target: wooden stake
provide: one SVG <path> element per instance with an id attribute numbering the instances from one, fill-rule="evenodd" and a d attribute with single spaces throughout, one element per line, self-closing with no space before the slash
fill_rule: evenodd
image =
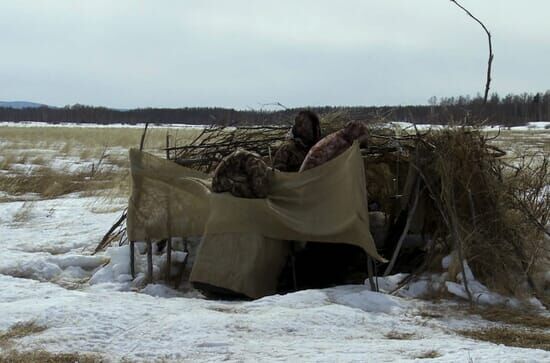
<path id="1" fill-rule="evenodd" d="M 135 252 L 135 243 L 134 241 L 130 241 L 130 266 L 131 274 L 132 278 L 135 278 L 135 256 L 134 258 Z"/>
<path id="2" fill-rule="evenodd" d="M 367 261 L 368 275 L 369 283 L 371 291 L 378 291 L 375 284 L 373 277 L 373 262 L 371 257 L 369 256 L 367 256 Z"/>
<path id="3" fill-rule="evenodd" d="M 184 251 L 186 254 L 184 260 L 181 265 L 179 272 L 178 272 L 174 286 L 175 289 L 178 289 L 182 281 L 185 270 L 186 265 L 189 255 L 188 242 L 186 239 L 184 242 Z"/>
<path id="4" fill-rule="evenodd" d="M 181 265 L 180 270 L 176 279 L 176 281 L 174 287 L 176 289 L 178 289 L 180 285 L 184 275 L 185 269 L 189 254 L 186 254 L 184 260 Z"/>
<path id="5" fill-rule="evenodd" d="M 153 271 L 152 252 L 152 242 L 149 240 L 147 240 L 147 282 L 152 284 L 153 280 Z"/>
<path id="6" fill-rule="evenodd" d="M 166 245 L 166 252 L 167 256 L 166 265 L 166 275 L 165 280 L 167 283 L 170 279 L 171 275 L 171 254 L 172 250 L 171 237 L 168 237 Z"/>
<path id="7" fill-rule="evenodd" d="M 296 291 L 298 290 L 296 272 L 296 260 L 294 252 L 293 253 L 291 257 L 292 276 L 293 280 L 293 287 L 294 291 Z"/>
<path id="8" fill-rule="evenodd" d="M 417 178 L 415 192 L 414 201 L 412 206 L 408 213 L 407 220 L 401 235 L 399 239 L 390 261 L 385 271 L 383 276 L 388 276 L 391 272 L 398 256 L 404 240 L 406 237 L 410 227 L 411 222 L 413 218 L 418 204 L 420 193 L 420 178 Z"/>
<path id="9" fill-rule="evenodd" d="M 167 130 L 166 137 L 166 159 L 169 160 L 170 160 L 170 136 Z"/>
<path id="10" fill-rule="evenodd" d="M 145 140 L 146 134 L 148 128 L 149 122 L 146 122 L 141 138 L 140 143 L 140 151 L 142 151 L 144 147 Z"/>

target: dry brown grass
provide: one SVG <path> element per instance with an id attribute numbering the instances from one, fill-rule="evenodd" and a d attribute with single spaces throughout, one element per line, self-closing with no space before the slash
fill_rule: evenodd
<path id="1" fill-rule="evenodd" d="M 507 346 L 536 349 L 550 350 L 550 334 L 548 331 L 529 329 L 518 327 L 493 327 L 477 330 L 465 330 L 459 331 L 459 334 L 473 339 L 485 341 L 497 344 L 502 344 Z"/>
<path id="2" fill-rule="evenodd" d="M 53 353 L 43 350 L 22 351 L 10 350 L 6 352 L 0 353 L 0 363 L 76 363 L 74 362 L 83 363 L 96 363 L 103 362 L 105 361 L 98 356 L 78 354 L 79 353 Z"/>
<path id="3" fill-rule="evenodd" d="M 109 128 L 87 127 L 28 127 L 0 126 L 0 140 L 6 140 L 13 144 L 11 147 L 23 149 L 28 148 L 28 144 L 34 147 L 53 147 L 57 145 L 57 149 L 66 154 L 78 146 L 87 148 L 92 147 L 120 147 L 125 148 L 138 147 L 143 130 L 140 128 Z M 179 139 L 191 139 L 198 134 L 197 129 L 170 129 L 163 127 L 150 127 L 145 142 L 145 149 L 159 149 L 165 146 L 166 142 L 166 134 L 167 130 Z"/>
<path id="4" fill-rule="evenodd" d="M 52 353 L 42 349 L 38 349 L 27 351 L 19 351 L 12 348 L 14 343 L 13 340 L 39 333 L 44 331 L 48 328 L 33 321 L 28 322 L 18 323 L 12 326 L 5 332 L 0 334 L 0 346 L 3 350 L 0 354 L 0 363 L 72 363 L 76 362 L 85 363 L 94 363 L 103 361 L 100 357 L 92 355 L 84 355 L 76 353 Z"/>
<path id="5" fill-rule="evenodd" d="M 28 193 L 35 193 L 44 198 L 53 198 L 75 192 L 81 192 L 83 196 L 99 195 L 108 199 L 127 195 L 129 188 L 129 164 L 126 149 L 138 146 L 143 129 L 139 128 L 50 127 L 8 127 L 0 126 L 0 142 L 4 142 L 1 149 L 0 168 L 9 172 L 0 174 L 0 190 L 13 197 L 23 196 Z M 152 127 L 148 130 L 144 149 L 160 156 L 165 155 L 161 148 L 165 146 L 167 128 Z M 47 166 L 50 162 L 57 158 L 65 159 L 68 155 L 70 161 L 76 157 L 76 162 L 84 160 L 88 161 L 95 160 L 96 171 L 91 178 L 91 170 L 72 171 L 68 168 L 62 169 Z M 192 129 L 170 129 L 170 134 L 179 140 L 192 139 L 199 131 Z M 13 168 L 13 164 L 28 164 L 41 165 L 26 172 Z M 98 173 L 97 166 L 102 158 Z"/>
<path id="6" fill-rule="evenodd" d="M 484 341 L 516 347 L 550 350 L 550 317 L 540 315 L 535 312 L 496 306 L 490 306 L 488 307 L 478 307 L 470 308 L 466 311 L 471 314 L 480 315 L 483 319 L 502 324 L 499 326 L 490 327 L 479 329 L 458 331 L 459 334 L 471 338 Z"/>
<path id="7" fill-rule="evenodd" d="M 47 164 L 47 160 L 42 156 L 37 156 L 33 158 L 32 157 L 31 163 L 35 165 L 45 165 Z"/>
<path id="8" fill-rule="evenodd" d="M 16 175 L 0 175 L 0 190 L 7 192 L 8 194 L 16 196 L 31 193 L 39 194 L 43 198 L 53 198 L 76 192 L 91 192 L 113 188 L 121 184 L 120 180 L 116 179 L 117 173 L 110 171 L 101 171 L 95 174 L 91 178 L 89 172 L 78 172 L 72 173 L 64 170 L 59 171 L 49 168 L 42 168 L 32 174 Z"/>
<path id="9" fill-rule="evenodd" d="M 3 149 L 3 157 L 1 162 L 0 160 L 0 169 L 5 170 L 9 170 L 12 164 L 14 164 L 16 161 L 16 157 L 14 154 L 8 153 L 6 153 Z"/>
<path id="10" fill-rule="evenodd" d="M 13 221 L 16 223 L 24 223 L 30 220 L 30 216 L 33 208 L 34 206 L 34 202 L 32 201 L 25 201 L 19 210 L 15 213 L 13 217 Z"/>
<path id="11" fill-rule="evenodd" d="M 414 358 L 419 359 L 431 359 L 440 357 L 441 355 L 438 351 L 434 350 L 430 350 L 423 352 L 414 356 Z"/>
<path id="12" fill-rule="evenodd" d="M 41 332 L 47 329 L 47 327 L 40 325 L 33 321 L 18 323 L 12 326 L 5 332 L 0 334 L 0 345 L 4 346 L 12 342 L 10 340 L 17 339 L 23 337 Z"/>
<path id="13" fill-rule="evenodd" d="M 387 339 L 398 340 L 409 340 L 414 338 L 416 334 L 412 333 L 408 333 L 400 332 L 393 330 L 384 335 Z"/>
<path id="14" fill-rule="evenodd" d="M 470 313 L 480 315 L 483 319 L 494 322 L 500 322 L 512 325 L 519 325 L 528 328 L 537 328 L 550 330 L 550 317 L 540 315 L 534 312 L 526 311 L 495 306 L 488 307 L 476 307 L 469 310 Z"/>

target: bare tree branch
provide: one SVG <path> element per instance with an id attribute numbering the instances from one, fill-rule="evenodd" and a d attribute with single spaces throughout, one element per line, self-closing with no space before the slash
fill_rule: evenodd
<path id="1" fill-rule="evenodd" d="M 491 35 L 489 31 L 485 25 L 476 17 L 469 11 L 455 0 L 449 0 L 464 11 L 469 16 L 478 23 L 479 23 L 487 35 L 488 39 L 489 54 L 488 61 L 486 81 L 484 97 L 484 104 L 488 103 L 487 102 L 491 79 L 491 71 L 492 63 L 494 56 L 492 49 L 492 44 Z"/>

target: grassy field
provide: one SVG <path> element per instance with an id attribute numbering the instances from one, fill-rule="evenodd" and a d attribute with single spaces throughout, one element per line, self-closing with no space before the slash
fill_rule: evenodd
<path id="1" fill-rule="evenodd" d="M 39 198 L 52 198 L 74 192 L 99 193 L 108 192 L 117 195 L 126 195 L 128 188 L 128 149 L 139 146 L 143 130 L 139 128 L 59 127 L 24 127 L 0 126 L 0 191 L 14 197 L 32 194 Z M 153 127 L 148 130 L 144 146 L 146 151 L 163 156 L 167 133 L 171 134 L 171 142 L 182 143 L 196 136 L 199 130 L 188 128 L 177 128 L 172 129 Z M 0 200 L 7 198 L 0 194 Z"/>
<path id="2" fill-rule="evenodd" d="M 139 128 L 107 127 L 34 127 L 0 126 L 0 201 L 7 199 L 6 193 L 11 198 L 31 194 L 38 198 L 52 198 L 74 192 L 101 193 L 123 196 L 128 192 L 128 166 L 127 149 L 134 147 L 138 147 L 143 130 Z M 508 157 L 512 158 L 522 153 L 550 153 L 550 129 L 500 130 L 487 130 L 488 137 L 497 137 L 493 142 L 509 152 Z M 171 135 L 171 143 L 181 144 L 194 138 L 201 130 L 192 128 L 178 128 L 150 127 L 145 140 L 145 150 L 163 157 L 166 143 L 167 132 Z"/>

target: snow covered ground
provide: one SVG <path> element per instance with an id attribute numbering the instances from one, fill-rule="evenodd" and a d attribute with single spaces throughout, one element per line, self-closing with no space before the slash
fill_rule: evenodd
<path id="1" fill-rule="evenodd" d="M 45 349 L 52 352 L 95 353 L 109 361 L 275 361 L 365 362 L 412 361 L 425 358 L 445 362 L 550 361 L 550 351 L 516 348 L 469 339 L 459 334 L 459 330 L 489 327 L 498 325 L 464 313 L 461 284 L 447 285 L 448 290 L 457 296 L 456 300 L 434 303 L 418 298 L 431 284 L 445 284 L 444 276 L 429 276 L 402 289 L 397 296 L 369 291 L 368 285 L 343 286 L 266 297 L 255 301 L 211 301 L 185 286 L 177 291 L 159 283 L 143 286 L 143 273 L 133 282 L 129 274 L 128 247 L 114 247 L 93 257 L 91 253 L 109 226 L 118 218 L 126 202 L 123 198 L 107 199 L 75 193 L 44 201 L 36 194 L 3 199 L 0 203 L 0 236 L 3 247 L 0 252 L 0 333 L 17 323 L 33 321 L 47 329 L 16 340 L 17 349 Z M 487 291 L 484 286 L 472 284 L 479 300 L 497 301 L 500 297 Z M 391 290 L 404 277 L 396 275 L 379 281 L 382 290 Z M 164 258 L 155 255 L 157 279 Z M 62 164 L 69 168 L 80 159 L 67 157 Z M 138 272 L 144 269 L 144 258 L 139 256 Z M 183 259 L 183 253 L 173 255 L 175 262 Z"/>
<path id="2" fill-rule="evenodd" d="M 457 334 L 455 330 L 477 328 L 494 324 L 458 312 L 456 302 L 434 304 L 411 297 L 416 293 L 405 290 L 402 297 L 372 292 L 365 286 L 344 286 L 320 290 L 308 290 L 280 296 L 272 296 L 249 302 L 212 301 L 173 290 L 163 285 L 153 284 L 139 291 L 130 280 L 127 269 L 128 247 L 114 248 L 93 257 L 90 252 L 119 212 L 97 213 L 97 200 L 73 194 L 59 199 L 33 201 L 31 207 L 20 201 L 0 203 L 0 232 L 4 247 L 0 252 L 0 332 L 19 322 L 33 321 L 48 328 L 44 332 L 19 339 L 18 345 L 28 349 L 43 348 L 53 352 L 96 353 L 112 361 L 124 359 L 143 361 L 220 361 L 410 361 L 435 353 L 437 361 L 550 361 L 550 352 L 502 346 L 468 339 Z M 13 220 L 20 208 L 30 208 L 26 221 Z M 381 282 L 382 287 L 393 285 L 400 275 Z M 117 200 L 110 206 L 114 209 L 122 208 L 124 200 Z M 437 311 L 441 317 L 426 316 L 423 311 Z M 390 339 L 395 332 L 404 334 L 406 339 Z"/>
<path id="3" fill-rule="evenodd" d="M 494 125 L 484 127 L 484 131 L 489 131 L 500 128 L 505 129 L 516 131 L 532 131 L 536 130 L 541 131 L 550 129 L 550 121 L 535 121 L 533 122 L 529 122 L 524 126 L 517 126 L 509 127 Z M 446 127 L 443 125 L 417 124 L 416 127 L 419 130 L 425 131 L 431 129 L 440 129 Z M 404 129 L 410 128 L 414 129 L 415 125 L 413 123 L 405 122 L 390 122 L 391 125 Z"/>

